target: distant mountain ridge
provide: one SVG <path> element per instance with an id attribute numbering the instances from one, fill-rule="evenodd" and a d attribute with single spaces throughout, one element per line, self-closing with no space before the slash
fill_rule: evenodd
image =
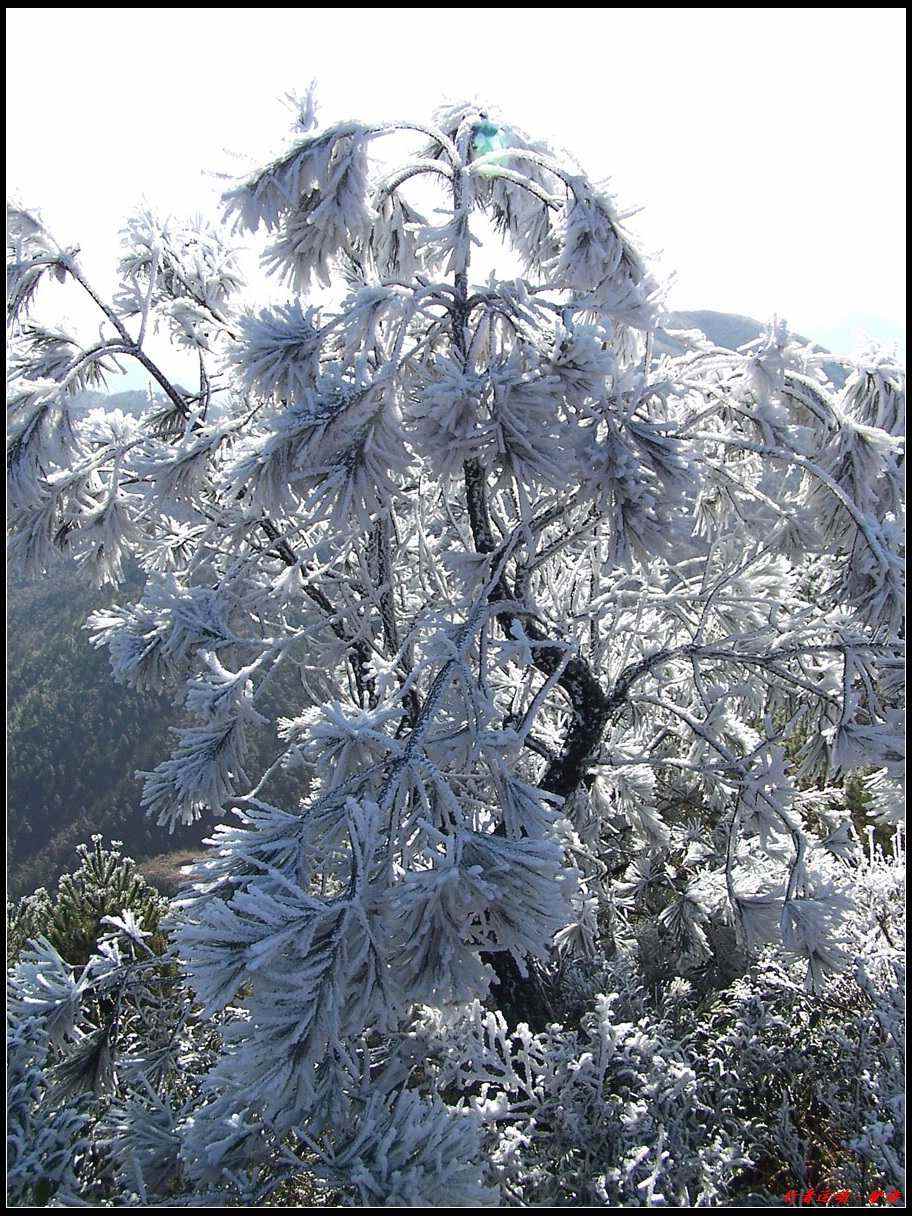
<path id="1" fill-rule="evenodd" d="M 125 414 L 137 417 L 147 409 L 150 403 L 149 391 L 133 389 L 114 392 L 107 392 L 95 390 L 84 390 L 74 395 L 75 402 L 84 409 L 103 407 L 110 410 L 119 409 Z M 157 402 L 165 399 L 163 393 L 156 392 L 151 399 Z M 187 395 L 187 390 L 178 384 L 179 391 Z"/>
<path id="2" fill-rule="evenodd" d="M 657 330 L 653 350 L 658 355 L 680 355 L 684 348 L 674 337 L 673 331 L 698 329 L 715 345 L 728 350 L 735 350 L 761 336 L 766 328 L 766 324 L 746 315 L 710 310 L 676 310 L 668 313 L 666 325 Z M 83 408 L 102 407 L 119 410 L 136 417 L 149 407 L 149 395 L 147 391 L 135 389 L 109 393 L 89 389 L 77 395 L 76 400 Z M 847 378 L 845 368 L 839 363 L 828 360 L 822 364 L 824 372 L 836 388 L 841 388 Z M 797 340 L 810 346 L 816 353 L 830 354 L 826 348 L 796 333 Z M 163 395 L 157 393 L 154 399 L 161 400 Z"/>
<path id="3" fill-rule="evenodd" d="M 148 393 L 143 390 L 128 390 L 112 393 L 94 390 L 85 390 L 75 395 L 75 399 L 79 405 L 87 409 L 102 406 L 109 410 L 120 409 L 123 413 L 138 416 L 148 407 L 150 399 Z"/>
<path id="4" fill-rule="evenodd" d="M 658 354 L 675 355 L 683 353 L 683 348 L 670 331 L 698 329 L 717 346 L 729 350 L 735 350 L 761 336 L 766 328 L 766 324 L 745 315 L 709 310 L 671 311 L 665 326 L 657 331 L 654 349 Z M 841 388 L 846 381 L 846 369 L 839 363 L 828 359 L 822 365 L 823 371 L 836 388 Z M 831 353 L 824 347 L 799 334 L 793 334 L 796 339 L 812 348 L 816 353 L 827 354 Z"/>

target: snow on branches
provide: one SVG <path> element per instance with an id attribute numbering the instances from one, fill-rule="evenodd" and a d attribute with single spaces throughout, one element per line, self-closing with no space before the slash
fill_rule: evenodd
<path id="1" fill-rule="evenodd" d="M 201 1185 L 259 1168 L 262 1134 L 298 1137 L 319 1176 L 372 1202 L 484 1202 L 492 1196 L 471 1179 L 480 1126 L 400 1053 L 418 1018 L 452 1017 L 460 1035 L 507 1043 L 500 1016 L 544 1034 L 585 960 L 620 949 L 685 986 L 775 949 L 815 994 L 853 965 L 851 858 L 857 842 L 847 779 L 868 780 L 872 818 L 894 822 L 901 779 L 904 375 L 884 354 L 868 351 L 838 391 L 781 322 L 739 352 L 688 339 L 684 355 L 654 359 L 652 336 L 661 318 L 656 285 L 604 188 L 505 120 L 468 104 L 441 110 L 430 123 L 344 124 L 313 130 L 310 103 L 287 151 L 227 191 L 224 207 L 238 229 L 272 234 L 263 260 L 295 296 L 276 308 L 246 306 L 231 239 L 214 226 L 138 216 L 125 227 L 120 294 L 108 304 L 29 212 L 12 212 L 9 283 L 16 328 L 10 406 L 11 557 L 33 572 L 68 554 L 114 584 L 133 560 L 149 574 L 139 601 L 96 612 L 87 623 L 120 680 L 170 694 L 187 709 L 174 753 L 145 775 L 141 805 L 163 825 L 228 813 L 172 913 L 177 949 L 194 992 L 208 1011 L 227 1009 L 223 1053 L 187 1126 L 185 1166 Z M 72 390 L 97 383 L 114 357 L 141 363 L 161 395 L 136 422 L 71 411 Z M 101 343 L 84 350 L 64 332 L 21 322 L 47 270 L 92 297 L 102 313 Z M 149 1110 L 149 1140 L 131 1147 L 128 1106 L 112 1122 L 112 1151 L 160 1180 L 174 1149 L 171 1116 Z M 516 247 L 527 279 L 471 281 L 479 215 Z M 144 336 L 156 323 L 199 356 L 199 388 L 177 387 L 147 353 Z M 67 1031 L 72 986 L 38 955 L 19 985 L 29 992 L 46 972 L 50 1038 Z M 662 1162 L 639 1157 L 600 1185 L 605 1195 L 658 1186 Z M 374 178 L 368 155 L 391 133 L 416 142 L 412 156 Z M 418 178 L 438 191 L 441 215 L 429 224 L 408 194 Z M 502 1012 L 470 1032 L 454 1011 L 477 999 Z M 503 1094 L 478 1110 L 495 1123 L 522 1085 L 500 1079 Z M 495 1151 L 507 1190 L 518 1145 L 504 1132 Z M 586 1034 L 627 1044 L 605 1009 Z M 250 730 L 269 740 L 272 760 L 254 768 Z M 574 1062 L 579 1082 L 608 1075 L 591 1057 Z M 304 292 L 345 281 L 342 299 L 311 300 Z M 551 1067 L 529 1038 L 536 1071 Z"/>

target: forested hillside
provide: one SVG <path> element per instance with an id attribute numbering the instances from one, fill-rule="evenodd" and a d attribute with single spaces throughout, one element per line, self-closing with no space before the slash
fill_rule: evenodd
<path id="1" fill-rule="evenodd" d="M 112 594 L 87 587 L 78 574 L 61 565 L 53 579 L 30 586 L 11 581 L 8 590 L 8 837 L 10 884 L 14 895 L 46 884 L 74 862 L 76 846 L 95 832 L 121 840 L 140 857 L 179 843 L 144 818 L 137 810 L 140 787 L 133 770 L 152 767 L 170 747 L 168 727 L 176 715 L 165 700 L 144 697 L 112 681 L 106 652 L 94 650 L 82 625 L 89 612 L 114 598 Z M 121 593 L 122 597 L 136 591 L 138 574 Z M 199 839 L 199 833 L 186 833 L 186 841 Z"/>
<path id="2" fill-rule="evenodd" d="M 171 835 L 144 816 L 139 806 L 141 784 L 134 772 L 153 768 L 174 748 L 170 728 L 181 720 L 181 710 L 162 697 L 145 696 L 113 681 L 106 649 L 95 650 L 83 625 L 88 614 L 104 604 L 136 598 L 143 575 L 131 570 L 127 584 L 118 591 L 92 589 L 80 573 L 61 563 L 50 580 L 30 585 L 11 579 L 8 586 L 8 851 L 9 895 L 17 896 L 50 884 L 77 862 L 77 847 L 95 833 L 122 841 L 129 855 L 148 862 L 149 878 L 164 890 L 174 887 L 178 866 L 214 826 L 210 816 Z M 265 733 L 254 741 L 255 765 L 269 763 L 273 740 Z M 277 682 L 272 698 L 294 697 L 294 690 Z M 300 776 L 284 792 L 290 797 L 300 794 Z M 278 780 L 269 787 L 279 793 Z"/>

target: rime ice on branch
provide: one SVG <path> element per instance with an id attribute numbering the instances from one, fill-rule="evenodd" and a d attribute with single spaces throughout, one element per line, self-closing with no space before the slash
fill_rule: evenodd
<path id="1" fill-rule="evenodd" d="M 67 554 L 100 580 L 118 581 L 127 556 L 149 573 L 141 601 L 95 614 L 88 623 L 122 681 L 170 693 L 188 712 L 173 754 L 144 777 L 143 806 L 164 826 L 229 813 L 174 913 L 181 956 L 205 1008 L 239 1007 L 192 1135 L 206 1161 L 232 1160 L 227 1129 L 263 1120 L 276 1133 L 300 1132 L 332 1177 L 357 1177 L 363 1203 L 395 1192 L 403 1202 L 484 1202 L 470 1163 L 479 1129 L 402 1062 L 416 1007 L 483 1001 L 541 1025 L 555 1013 L 566 959 L 651 940 L 672 973 L 693 974 L 727 951 L 777 943 L 817 990 L 851 961 L 842 937 L 851 894 L 833 861 L 855 848 L 843 783 L 849 773 L 870 779 L 876 814 L 889 819 L 900 779 L 904 374 L 876 351 L 857 364 L 839 393 L 778 321 L 760 341 L 734 353 L 683 333 L 681 357 L 652 359 L 652 335 L 662 316 L 658 290 L 605 189 L 507 121 L 467 105 L 441 110 L 432 122 L 312 127 L 310 106 L 284 151 L 226 193 L 226 215 L 238 232 L 267 231 L 266 264 L 294 294 L 286 304 L 243 311 L 231 240 L 214 227 L 139 216 L 125 227 L 120 292 L 106 303 L 32 212 L 11 210 L 8 292 L 15 355 L 8 411 L 12 557 L 33 574 Z M 114 359 L 141 362 L 160 397 L 138 421 L 73 410 L 73 393 L 102 383 Z M 43 278 L 89 294 L 99 307 L 100 341 L 90 349 L 27 318 Z M 477 217 L 485 216 L 525 265 L 525 279 L 472 281 Z M 199 386 L 177 388 L 146 353 L 145 335 L 156 325 L 199 356 Z M 413 156 L 374 181 L 369 153 L 391 136 L 414 139 Z M 264 694 L 285 671 L 298 691 L 277 722 L 263 715 Z M 262 773 L 250 768 L 252 733 L 272 738 L 273 761 Z M 440 191 L 435 213 L 423 217 L 410 190 L 421 177 Z M 301 800 L 273 804 L 275 774 L 300 778 Z M 306 293 L 344 278 L 348 294 L 333 308 Z M 413 1155 L 394 1169 L 378 1146 L 404 1137 Z M 362 1119 L 363 1154 L 341 1147 Z"/>

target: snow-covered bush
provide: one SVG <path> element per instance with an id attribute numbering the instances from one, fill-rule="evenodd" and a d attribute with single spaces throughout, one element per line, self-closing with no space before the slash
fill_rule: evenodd
<path id="1" fill-rule="evenodd" d="M 421 1006 L 394 1046 L 369 1054 L 382 1079 L 361 1073 L 356 1055 L 336 1050 L 316 1081 L 328 1126 L 292 1126 L 281 1136 L 250 1111 L 210 1097 L 209 1083 L 237 1008 L 215 1023 L 204 1017 L 168 958 L 148 954 L 149 933 L 129 910 L 108 919 L 89 965 L 76 973 L 44 939 L 35 943 L 11 975 L 9 1197 L 13 1203 L 124 1204 L 224 1202 L 298 1206 L 303 1201 L 444 1206 L 457 1196 L 466 1204 L 493 1202 L 524 1206 L 779 1205 L 788 1189 L 812 1187 L 865 1195 L 885 1181 L 902 1186 L 904 1107 L 904 839 L 898 828 L 885 849 L 874 845 L 850 862 L 832 857 L 825 865 L 834 877 L 850 872 L 857 895 L 845 940 L 851 963 L 840 983 L 818 997 L 805 992 L 799 962 L 788 963 L 769 947 L 729 985 L 701 990 L 700 982 L 667 975 L 653 985 L 644 977 L 643 941 L 628 935 L 611 959 L 567 960 L 550 993 L 555 1020 L 535 1033 L 476 1001 Z M 394 1084 L 409 1074 L 421 1076 L 421 1089 Z"/>
<path id="2" fill-rule="evenodd" d="M 881 353 L 864 357 L 838 393 L 779 321 L 742 351 L 717 350 L 699 334 L 676 334 L 683 356 L 652 357 L 661 293 L 604 188 L 509 122 L 469 104 L 443 108 L 430 124 L 337 124 L 318 129 L 308 101 L 286 147 L 224 196 L 235 230 L 270 234 L 265 259 L 296 297 L 273 309 L 243 305 L 232 241 L 213 226 L 140 216 L 125 227 L 120 292 L 107 303 L 32 211 L 9 211 L 11 558 L 32 574 L 69 555 L 97 580 L 118 582 L 127 555 L 149 573 L 140 601 L 89 618 L 119 680 L 171 694 L 186 712 L 173 754 L 144 776 L 141 806 L 163 826 L 228 815 L 167 918 L 174 952 L 166 964 L 124 916 L 99 962 L 70 982 L 49 954 L 25 954 L 14 983 L 28 991 L 40 971 L 121 1005 L 165 971 L 194 1027 L 218 1026 L 203 1068 L 183 1067 L 181 1107 L 125 1091 L 109 1135 L 125 1195 L 149 1196 L 163 1179 L 191 1194 L 257 1204 L 303 1173 L 359 1203 L 725 1201 L 768 1133 L 790 1166 L 799 1160 L 794 1087 L 781 1089 L 781 1126 L 734 1071 L 738 1033 L 763 1045 L 767 1019 L 827 1017 L 832 993 L 853 982 L 887 1009 L 896 977 L 865 962 L 868 911 L 857 881 L 861 860 L 845 780 L 862 780 L 881 823 L 891 822 L 902 769 L 902 555 L 904 374 Z M 113 357 L 139 361 L 164 397 L 137 420 L 78 413 L 73 391 L 103 379 Z M 26 319 L 41 280 L 51 277 L 90 295 L 101 310 L 101 340 L 87 349 Z M 527 277 L 472 283 L 473 217 L 485 214 L 523 262 Z M 892 1162 L 886 1121 L 834 1083 L 831 1100 L 863 1161 Z M 100 1018 L 56 1069 L 118 1088 L 109 1021 Z M 146 351 L 145 337 L 156 325 L 199 356 L 199 388 L 180 390 Z M 369 154 L 387 134 L 420 136 L 412 158 L 374 179 Z M 711 1068 L 679 1011 L 719 1000 Z M 264 713 L 266 691 L 291 671 L 300 693 L 275 720 Z M 407 196 L 417 178 L 439 186 L 443 215 L 430 222 Z M 819 1052 L 853 1050 L 853 1006 Z M 345 283 L 342 303 L 300 300 L 312 285 Z M 273 761 L 260 772 L 252 763 L 254 734 L 273 739 Z M 875 1052 L 879 1014 L 865 1023 L 863 1052 Z M 892 1086 L 888 1064 L 870 1057 L 870 1072 Z M 725 1120 L 701 1112 L 724 1097 Z M 298 775 L 301 797 L 278 796 Z"/>
<path id="3" fill-rule="evenodd" d="M 119 841 L 106 848 L 100 835 L 94 835 L 89 844 L 77 846 L 78 868 L 60 878 L 52 894 L 43 888 L 7 906 L 7 958 L 10 965 L 17 963 L 28 941 L 37 937 L 44 937 L 68 963 L 83 966 L 95 950 L 108 916 L 120 914 L 126 909 L 156 938 L 160 938 L 159 925 L 167 910 L 167 902 L 146 882 L 131 858 L 122 855 Z"/>

